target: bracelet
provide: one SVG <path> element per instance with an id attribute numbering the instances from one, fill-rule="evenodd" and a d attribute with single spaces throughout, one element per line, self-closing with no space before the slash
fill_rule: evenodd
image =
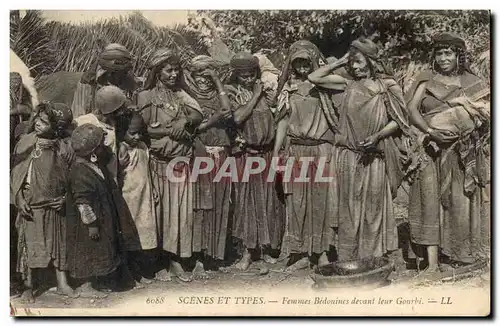
<path id="1" fill-rule="evenodd" d="M 218 94 L 221 96 L 223 96 L 227 94 L 225 93 L 227 92 L 223 91 Z"/>
<path id="2" fill-rule="evenodd" d="M 429 127 L 426 129 L 426 133 L 429 134 L 432 132 L 433 128 Z"/>

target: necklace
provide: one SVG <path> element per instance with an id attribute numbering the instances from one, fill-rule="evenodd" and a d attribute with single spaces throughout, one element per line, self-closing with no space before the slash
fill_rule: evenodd
<path id="1" fill-rule="evenodd" d="M 37 158 L 39 158 L 41 156 L 42 152 L 38 142 L 38 140 L 35 145 L 35 148 L 32 153 L 31 156 L 36 159 Z"/>

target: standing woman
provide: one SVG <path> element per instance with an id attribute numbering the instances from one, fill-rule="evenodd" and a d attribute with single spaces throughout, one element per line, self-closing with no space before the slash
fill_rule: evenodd
<path id="1" fill-rule="evenodd" d="M 309 80 L 319 86 L 335 90 L 343 90 L 344 94 L 339 114 L 339 134 L 335 136 L 338 148 L 337 175 L 339 191 L 338 232 L 338 241 L 337 248 L 339 260 L 359 259 L 372 256 L 379 257 L 384 255 L 389 251 L 398 249 L 397 232 L 392 203 L 402 179 L 402 154 L 399 150 L 396 138 L 400 132 L 408 129 L 404 98 L 400 87 L 391 76 L 388 70 L 380 59 L 378 47 L 371 40 L 360 38 L 352 43 L 348 54 L 338 61 L 320 68 L 309 76 Z M 329 73 L 345 63 L 353 79 L 349 80 L 344 77 Z"/>
<path id="2" fill-rule="evenodd" d="M 167 252 L 166 261 L 170 264 L 155 275 L 158 280 L 171 281 L 171 274 L 183 281 L 191 281 L 191 276 L 184 272 L 180 258 L 191 258 L 193 249 L 193 185 L 190 181 L 190 164 L 181 161 L 175 164 L 175 175 L 185 177 L 185 182 L 171 181 L 168 172 L 169 162 L 176 158 L 184 158 L 191 159 L 193 154 L 193 134 L 195 129 L 201 122 L 203 118 L 201 109 L 197 102 L 182 89 L 183 81 L 179 56 L 169 49 L 159 49 L 152 56 L 150 64 L 150 72 L 147 78 L 144 92 L 138 94 L 138 107 L 142 110 L 144 121 L 148 126 L 148 132 L 151 138 L 150 162 L 153 186 L 158 196 L 158 202 L 156 207 L 157 221 L 159 232 L 159 245 L 162 250 Z"/>
<path id="3" fill-rule="evenodd" d="M 334 133 L 329 124 L 322 109 L 320 90 L 307 79 L 309 74 L 322 63 L 326 60 L 316 46 L 308 41 L 298 41 L 291 45 L 281 76 L 276 120 L 278 121 L 276 141 L 274 148 L 274 157 L 278 156 L 278 152 L 284 143 L 289 145 L 285 155 L 293 156 L 297 162 L 301 157 L 313 157 L 317 160 L 323 158 L 325 164 L 319 167 L 317 161 L 310 164 L 307 177 L 309 182 L 291 182 L 287 195 L 288 223 L 283 245 L 283 251 L 301 257 L 290 260 L 295 262 L 287 268 L 293 270 L 309 267 L 309 258 L 313 255 L 320 257 L 319 264 L 323 265 L 328 263 L 327 252 L 333 243 L 334 211 L 335 203 L 331 185 L 315 181 L 318 168 L 321 176 L 333 177 L 333 155 Z"/>
<path id="4" fill-rule="evenodd" d="M 414 83 L 407 96 L 411 122 L 429 141 L 424 143 L 424 152 L 419 155 L 421 164 L 411 188 L 409 210 L 410 229 L 412 242 L 425 248 L 428 261 L 428 269 L 421 275 L 439 273 L 439 250 L 451 259 L 452 265 L 460 265 L 474 262 L 483 240 L 486 244 L 488 221 L 481 217 L 482 193 L 481 189 L 487 181 L 483 173 L 484 149 L 488 144 L 488 138 L 482 137 L 488 135 L 489 119 L 474 119 L 474 124 L 479 127 L 466 136 L 453 131 L 452 125 L 458 123 L 450 118 L 443 121 L 451 126 L 437 129 L 431 127 L 431 119 L 444 112 L 457 103 L 488 107 L 489 87 L 478 77 L 471 72 L 466 59 L 466 43 L 457 35 L 449 33 L 440 33 L 434 37 L 434 45 L 432 53 L 432 70 L 423 72 Z M 464 125 L 468 119 L 462 118 L 460 122 Z"/>
<path id="5" fill-rule="evenodd" d="M 247 159 L 251 157 L 261 157 L 269 164 L 272 158 L 275 134 L 275 127 L 274 118 L 266 98 L 273 98 L 267 96 L 260 81 L 260 71 L 258 58 L 249 53 L 242 52 L 234 55 L 231 61 L 231 66 L 234 71 L 230 79 L 232 83 L 226 86 L 233 110 L 233 118 L 239 134 L 236 140 L 239 144 L 240 152 L 236 154 L 237 166 L 241 168 L 245 166 Z M 261 249 L 265 262 L 276 263 L 276 259 L 271 256 L 271 250 L 275 250 L 280 248 L 284 227 L 284 203 L 278 196 L 275 182 L 268 182 L 264 172 L 257 175 L 252 175 L 247 182 L 236 182 L 235 187 L 235 206 L 233 230 L 233 236 L 243 242 L 244 250 L 242 258 L 236 265 L 238 269 L 247 270 L 252 261 L 252 250 Z"/>
<path id="6" fill-rule="evenodd" d="M 196 181 L 195 186 L 194 207 L 195 213 L 193 243 L 193 250 L 199 253 L 194 273 L 203 273 L 209 259 L 213 262 L 224 260 L 228 225 L 231 188 L 231 180 L 226 178 L 214 183 L 215 177 L 220 167 L 230 154 L 230 148 L 231 144 L 230 131 L 233 127 L 230 102 L 223 85 L 216 71 L 219 66 L 215 60 L 208 56 L 201 55 L 192 59 L 185 77 L 188 91 L 200 105 L 204 113 L 204 120 L 197 129 L 197 145 L 196 156 L 201 156 L 212 159 L 216 166 L 207 174 L 200 175 Z"/>

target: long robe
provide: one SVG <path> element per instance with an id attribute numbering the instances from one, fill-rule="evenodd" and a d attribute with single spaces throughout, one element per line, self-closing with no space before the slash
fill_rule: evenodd
<path id="1" fill-rule="evenodd" d="M 149 170 L 149 154 L 148 149 L 145 143 L 139 142 L 136 147 L 132 147 L 124 142 L 120 145 L 126 147 L 126 152 L 129 157 L 129 164 L 123 167 L 120 176 L 123 197 L 127 208 L 125 213 L 129 214 L 134 223 L 136 229 L 140 240 L 140 249 L 145 250 L 157 248 L 157 229 L 151 177 Z"/>
<path id="2" fill-rule="evenodd" d="M 58 200 L 66 195 L 69 163 L 65 158 L 65 143 L 58 139 L 54 140 L 38 139 L 34 133 L 22 136 L 14 151 L 14 157 L 15 165 L 12 170 L 11 189 L 11 200 L 18 206 L 17 198 L 22 191 L 26 201 L 33 211 L 28 220 L 19 213 L 16 222 L 19 236 L 18 247 L 18 272 L 26 273 L 26 268 L 46 268 L 52 262 L 54 266 L 60 270 L 67 270 L 66 223 L 64 205 L 62 209 L 58 210 L 48 207 L 51 201 Z"/>
<path id="3" fill-rule="evenodd" d="M 78 157 L 70 168 L 70 185 L 68 193 L 68 212 L 67 216 L 68 232 L 68 262 L 70 275 L 75 278 L 86 278 L 96 276 L 104 276 L 114 272 L 121 262 L 119 237 L 120 229 L 120 224 L 116 202 L 113 195 L 116 185 L 110 178 L 107 169 L 101 169 L 102 175 L 98 173 L 89 165 L 93 164 Z M 77 208 L 77 204 L 86 204 L 90 206 L 97 218 L 96 223 L 99 229 L 100 240 L 96 241 L 89 237 L 88 225 L 84 224 Z"/>
<path id="4" fill-rule="evenodd" d="M 293 252 L 313 254 L 328 251 L 334 240 L 334 227 L 338 226 L 335 217 L 335 208 L 337 203 L 335 199 L 336 181 L 334 162 L 334 134 L 330 128 L 322 109 L 318 91 L 311 83 L 307 82 L 296 81 L 285 85 L 282 95 L 287 103 L 278 113 L 277 121 L 288 115 L 287 140 L 290 144 L 287 154 L 297 162 L 302 157 L 313 157 L 316 161 L 310 163 L 307 177 L 310 181 L 306 182 L 293 181 L 293 177 L 298 177 L 298 172 L 293 175 L 286 192 L 287 196 L 286 204 L 288 221 L 283 242 L 283 251 L 288 253 Z M 316 175 L 333 178 L 333 182 L 317 182 Z M 325 161 L 323 168 L 319 171 L 318 162 L 319 158 Z"/>
<path id="5" fill-rule="evenodd" d="M 421 165 L 413 181 L 410 192 L 408 212 L 412 243 L 419 245 L 438 245 L 444 254 L 454 260 L 463 261 L 470 261 L 481 252 L 481 247 L 489 244 L 489 221 L 484 217 L 485 213 L 483 209 L 483 189 L 487 181 L 482 172 L 484 161 L 484 145 L 473 139 L 469 139 L 463 143 L 459 142 L 451 146 L 442 146 L 437 152 L 429 148 L 425 148 L 422 160 L 425 164 Z M 425 119 L 429 119 L 436 114 L 450 108 L 445 103 L 453 98 L 465 95 L 475 101 L 488 95 L 488 87 L 477 77 L 467 72 L 460 77 L 460 86 L 452 85 L 446 85 L 435 79 L 431 72 L 424 72 L 419 77 L 407 95 L 408 100 L 412 98 L 417 86 L 423 82 L 427 82 L 425 94 L 419 104 L 420 111 Z M 423 255 L 422 250 L 417 246 L 414 252 L 410 252 L 410 257 L 414 254 Z"/>
<path id="6" fill-rule="evenodd" d="M 337 162 L 339 195 L 339 210 L 338 241 L 337 250 L 340 261 L 376 256 L 381 256 L 392 250 L 396 250 L 398 245 L 396 223 L 393 211 L 393 200 L 401 181 L 402 174 L 399 150 L 393 137 L 386 138 L 377 144 L 377 153 L 371 154 L 364 153 L 358 150 L 357 144 L 382 129 L 393 119 L 403 130 L 408 127 L 401 88 L 392 79 L 376 79 L 373 84 L 368 84 L 366 80 L 348 81 L 341 107 L 339 124 L 340 132 L 338 139 L 339 149 Z"/>
<path id="7" fill-rule="evenodd" d="M 252 249 L 261 246 L 269 246 L 273 249 L 278 249 L 281 245 L 285 222 L 284 200 L 278 194 L 280 183 L 274 182 L 268 182 L 266 172 L 250 176 L 249 182 L 235 182 L 235 205 L 233 229 L 233 236 L 241 240 L 246 248 Z M 265 98 L 263 96 L 252 112 L 250 116 L 238 129 L 239 137 L 245 142 L 240 152 L 235 154 L 238 171 L 243 171 L 248 159 L 254 157 L 259 157 L 264 159 L 268 165 L 272 158 L 272 147 L 274 142 L 275 132 L 274 118 Z M 246 103 L 252 97 L 252 93 L 237 86 L 228 86 L 227 90 L 234 110 Z"/>
<path id="8" fill-rule="evenodd" d="M 193 244 L 194 251 L 204 251 L 207 256 L 222 260 L 225 258 L 225 252 L 228 229 L 231 189 L 232 191 L 230 178 L 224 178 L 217 182 L 213 181 L 224 161 L 229 157 L 231 141 L 229 134 L 230 134 L 231 122 L 225 121 L 221 121 L 204 132 L 201 133 L 197 136 L 198 140 L 196 144 L 195 157 L 203 157 L 211 159 L 215 165 L 213 169 L 207 174 L 199 175 L 194 185 L 194 221 Z M 204 115 L 204 121 L 208 119 L 219 110 L 221 110 L 221 106 L 219 98 L 216 92 L 211 96 L 201 96 L 200 92 L 194 92 L 195 95 L 198 94 L 195 98 L 203 109 Z"/>
<path id="9" fill-rule="evenodd" d="M 172 159 L 182 157 L 190 161 L 193 154 L 193 143 L 187 140 L 177 141 L 166 136 L 159 139 L 151 139 L 151 146 L 150 169 L 152 177 L 153 186 L 158 193 L 159 201 L 156 205 L 156 211 L 158 231 L 159 247 L 168 252 L 184 257 L 191 257 L 193 250 L 193 185 L 190 181 L 190 163 L 180 162 L 176 164 L 174 174 L 185 178 L 184 182 L 173 182 L 169 179 L 168 166 Z M 161 84 L 155 88 L 138 94 L 138 105 L 142 109 L 143 119 L 147 125 L 158 121 L 163 128 L 178 118 L 186 115 L 186 106 L 201 113 L 203 112 L 196 101 L 182 90 L 175 91 L 165 90 Z"/>

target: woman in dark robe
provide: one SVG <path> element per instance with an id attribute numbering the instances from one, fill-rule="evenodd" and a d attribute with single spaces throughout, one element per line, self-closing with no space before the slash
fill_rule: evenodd
<path id="1" fill-rule="evenodd" d="M 336 201 L 334 192 L 335 188 L 334 163 L 334 131 L 330 126 L 322 108 L 322 90 L 308 81 L 308 75 L 326 61 L 315 45 L 307 41 L 298 41 L 291 45 L 280 79 L 278 103 L 276 117 L 278 123 L 274 157 L 278 156 L 282 145 L 286 144 L 286 156 L 293 157 L 296 162 L 302 157 L 314 157 L 316 161 L 310 163 L 307 176 L 309 182 L 303 182 L 291 180 L 286 188 L 288 221 L 282 250 L 286 253 L 300 258 L 291 258 L 289 270 L 308 268 L 312 256 L 320 257 L 318 264 L 323 265 L 328 264 L 327 252 L 333 243 L 335 222 L 334 218 Z M 318 175 L 333 178 L 333 182 L 319 182 L 315 179 Z"/>
<path id="2" fill-rule="evenodd" d="M 352 43 L 348 54 L 338 61 L 322 67 L 309 76 L 309 80 L 319 86 L 344 92 L 339 114 L 339 134 L 335 136 L 338 149 L 337 168 L 337 178 L 339 190 L 338 227 L 338 238 L 337 247 L 338 257 L 341 261 L 371 257 L 380 257 L 398 247 L 396 222 L 393 211 L 393 201 L 403 177 L 403 154 L 400 150 L 397 136 L 409 128 L 404 100 L 401 88 L 395 81 L 379 56 L 378 46 L 368 39 L 360 38 Z M 339 75 L 329 73 L 345 63 L 352 79 L 348 79 Z"/>
<path id="3" fill-rule="evenodd" d="M 68 263 L 70 275 L 74 278 L 84 280 L 84 284 L 78 290 L 80 297 L 105 297 L 105 294 L 95 289 L 97 278 L 109 275 L 117 269 L 121 262 L 118 237 L 120 222 L 114 196 L 116 185 L 106 168 L 106 164 L 111 155 L 104 143 L 104 130 L 92 124 L 83 124 L 75 129 L 71 138 L 71 145 L 77 157 L 71 167 L 69 180 L 67 226 L 68 224 Z"/>
<path id="4" fill-rule="evenodd" d="M 209 173 L 198 175 L 194 188 L 194 217 L 193 250 L 199 254 L 193 274 L 198 275 L 204 275 L 204 271 L 209 260 L 216 268 L 217 262 L 225 259 L 225 253 L 229 214 L 229 208 L 231 192 L 231 180 L 224 178 L 220 180 L 214 180 L 221 166 L 230 154 L 231 148 L 231 129 L 233 128 L 230 102 L 218 74 L 219 64 L 209 56 L 200 55 L 192 59 L 185 75 L 187 90 L 200 105 L 204 114 L 204 120 L 197 129 L 197 144 L 194 156 L 208 158 L 214 163 L 214 167 Z"/>
<path id="5" fill-rule="evenodd" d="M 475 114 L 476 109 L 489 107 L 489 87 L 478 77 L 472 73 L 467 62 L 465 41 L 457 35 L 449 33 L 439 33 L 434 38 L 434 45 L 432 53 L 432 70 L 422 72 L 406 95 L 412 126 L 418 136 L 414 137 L 413 156 L 417 163 L 413 166 L 415 174 L 410 193 L 409 214 L 411 237 L 413 244 L 417 245 L 414 252 L 419 258 L 427 256 L 428 266 L 421 277 L 440 273 L 439 262 L 439 250 L 453 267 L 473 263 L 489 241 L 488 221 L 484 218 L 482 208 L 482 191 L 488 181 L 485 169 L 485 151 L 489 143 L 489 130 L 490 120 L 488 114 Z M 467 115 L 457 119 L 447 115 L 437 122 L 435 118 L 454 107 L 458 103 L 467 111 Z M 469 125 L 472 119 L 472 130 L 462 133 L 455 125 Z M 439 129 L 435 123 L 440 123 Z"/>
<path id="6" fill-rule="evenodd" d="M 159 231 L 160 260 L 167 263 L 156 275 L 157 280 L 170 281 L 172 275 L 183 281 L 191 281 L 191 275 L 185 272 L 181 263 L 183 258 L 191 258 L 193 251 L 193 184 L 190 180 L 190 163 L 193 153 L 193 134 L 195 129 L 202 121 L 202 111 L 198 103 L 183 90 L 183 81 L 179 55 L 168 49 L 159 49 L 152 56 L 150 64 L 150 72 L 147 79 L 144 91 L 138 94 L 138 106 L 148 127 L 148 132 L 151 138 L 150 159 L 150 167 L 154 189 L 158 196 L 156 208 L 157 223 Z M 185 179 L 181 182 L 171 179 L 169 172 L 174 164 L 174 175 Z M 177 159 L 183 159 L 175 164 L 169 163 Z"/>
<path id="7" fill-rule="evenodd" d="M 262 158 L 268 166 L 272 159 L 275 135 L 275 126 L 273 114 L 269 106 L 268 99 L 272 99 L 272 96 L 267 96 L 260 81 L 259 59 L 249 53 L 242 52 L 234 55 L 231 61 L 231 66 L 234 72 L 230 79 L 231 83 L 225 87 L 231 102 L 234 122 L 237 127 L 238 137 L 234 140 L 238 143 L 239 151 L 235 153 L 238 170 L 242 172 L 249 158 Z M 280 249 L 285 223 L 284 199 L 279 197 L 275 182 L 268 182 L 266 173 L 251 175 L 248 181 L 239 180 L 235 184 L 235 205 L 233 229 L 233 236 L 242 241 L 244 248 L 243 256 L 236 266 L 240 270 L 247 270 L 252 261 L 252 252 L 260 248 L 265 262 L 276 263 L 276 259 L 272 257 L 272 251 Z"/>
<path id="8" fill-rule="evenodd" d="M 83 115 L 91 113 L 95 108 L 96 102 L 96 93 L 101 87 L 112 85 L 120 88 L 125 94 L 130 99 L 134 102 L 135 92 L 140 88 L 140 80 L 134 76 L 132 71 L 133 65 L 133 58 L 131 53 L 122 45 L 113 43 L 106 46 L 97 59 L 96 63 L 86 72 L 83 75 L 80 81 L 77 85 L 71 108 L 75 119 Z"/>
<path id="9" fill-rule="evenodd" d="M 71 156 L 63 139 L 67 137 L 67 128 L 71 123 L 71 111 L 66 105 L 57 103 L 53 104 L 43 102 L 34 111 L 34 132 L 23 135 L 16 146 L 13 155 L 14 164 L 11 177 L 11 198 L 19 212 L 16 223 L 19 235 L 18 244 L 18 272 L 23 274 L 25 281 L 25 289 L 22 296 L 22 300 L 28 303 L 34 302 L 32 276 L 33 269 L 46 268 L 52 265 L 56 268 L 57 286 L 57 293 L 72 296 L 74 291 L 67 284 L 66 272 L 68 268 L 67 254 L 65 206 L 70 160 Z"/>

